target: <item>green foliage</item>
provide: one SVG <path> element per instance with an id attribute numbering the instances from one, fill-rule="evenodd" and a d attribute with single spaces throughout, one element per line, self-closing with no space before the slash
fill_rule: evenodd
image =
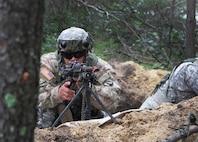
<path id="1" fill-rule="evenodd" d="M 110 60 L 113 53 L 112 54 L 112 50 L 116 50 L 118 47 L 119 46 L 115 43 L 114 42 L 112 39 L 109 39 L 105 41 L 98 41 L 95 43 L 96 45 L 94 49 L 94 53 L 98 56 L 105 60 Z"/>
<path id="2" fill-rule="evenodd" d="M 122 48 L 121 40 L 130 47 L 130 51 L 134 51 L 138 55 L 138 62 L 143 63 L 148 61 L 148 58 L 154 58 L 152 68 L 161 68 L 161 63 L 163 63 L 167 68 L 173 65 L 173 62 L 177 62 L 183 60 L 184 56 L 185 34 L 185 20 L 184 16 L 186 13 L 186 0 L 174 1 L 175 3 L 173 7 L 173 0 L 127 0 L 129 1 L 115 0 L 110 1 L 102 0 L 99 1 L 95 0 L 86 0 L 86 4 L 92 6 L 89 7 L 76 0 L 70 0 L 66 1 L 62 0 L 55 0 L 53 1 L 46 1 L 46 12 L 44 18 L 44 36 L 42 48 L 42 54 L 48 52 L 54 51 L 56 48 L 56 40 L 60 32 L 64 29 L 73 26 L 84 28 L 92 37 L 96 41 L 96 45 L 94 51 L 97 55 L 106 60 L 114 58 L 118 59 L 122 61 L 128 60 L 132 60 L 134 55 L 124 48 Z M 127 56 L 123 54 L 127 52 Z"/>
<path id="3" fill-rule="evenodd" d="M 119 44 L 118 44 L 112 39 L 107 39 L 109 40 L 101 41 L 96 41 L 95 43 L 96 45 L 94 49 L 94 53 L 101 58 L 107 61 L 112 60 L 110 59 L 115 59 L 116 56 L 116 60 L 123 61 L 125 61 L 129 59 L 130 58 L 128 58 L 125 56 L 120 55 L 119 53 L 120 47 L 119 49 Z"/>
<path id="4" fill-rule="evenodd" d="M 5 93 L 4 99 L 6 104 L 8 108 L 12 108 L 17 102 L 17 100 L 16 96 L 12 95 L 14 94 L 8 93 L 6 95 Z"/>
<path id="5" fill-rule="evenodd" d="M 56 46 L 57 42 L 56 43 L 58 35 L 56 34 L 52 34 L 50 35 L 46 35 L 43 39 L 41 51 L 41 55 L 42 54 L 55 51 L 56 50 Z"/>
<path id="6" fill-rule="evenodd" d="M 151 64 L 153 65 L 140 63 L 140 65 L 141 65 L 148 69 L 159 69 L 166 70 L 168 69 L 163 66 L 157 63 Z"/>
<path id="7" fill-rule="evenodd" d="M 25 136 L 25 135 L 27 131 L 27 127 L 24 126 L 20 128 L 20 133 L 19 131 L 20 136 Z"/>

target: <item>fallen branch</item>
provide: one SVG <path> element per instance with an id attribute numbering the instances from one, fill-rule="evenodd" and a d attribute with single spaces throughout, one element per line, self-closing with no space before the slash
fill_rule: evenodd
<path id="1" fill-rule="evenodd" d="M 191 134 L 196 133 L 198 132 L 198 125 L 191 125 L 190 125 L 188 130 L 188 128 L 186 129 L 182 129 L 177 133 L 173 135 L 168 137 L 165 139 L 159 142 L 176 142 L 181 139 L 189 137 Z"/>

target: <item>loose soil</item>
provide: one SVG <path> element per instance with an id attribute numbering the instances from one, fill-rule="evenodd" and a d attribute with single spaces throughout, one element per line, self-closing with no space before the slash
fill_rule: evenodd
<path id="1" fill-rule="evenodd" d="M 103 125 L 99 126 L 99 124 L 95 122 L 86 121 L 85 123 L 78 123 L 74 126 L 63 126 L 56 128 L 52 130 L 46 129 L 35 129 L 35 142 L 164 142 L 180 136 L 185 134 L 189 135 L 184 141 L 191 142 L 196 142 L 197 132 L 191 135 L 188 130 L 194 128 L 198 125 L 191 125 L 193 119 L 189 119 L 194 117 L 197 118 L 198 116 L 198 97 L 195 97 L 189 100 L 184 101 L 177 104 L 165 103 L 153 110 L 148 110 L 138 111 L 137 109 L 153 90 L 155 88 L 156 84 L 160 82 L 169 71 L 162 70 L 146 69 L 138 64 L 131 61 L 120 63 L 114 61 L 110 61 L 110 63 L 115 69 L 116 73 L 116 77 L 119 81 L 122 86 L 122 97 L 121 95 L 122 102 L 117 112 L 121 112 L 125 110 L 132 110 L 132 112 L 129 112 L 116 118 L 119 124 L 111 123 L 106 123 Z M 181 141 L 184 139 L 178 140 L 179 138 L 174 141 Z"/>

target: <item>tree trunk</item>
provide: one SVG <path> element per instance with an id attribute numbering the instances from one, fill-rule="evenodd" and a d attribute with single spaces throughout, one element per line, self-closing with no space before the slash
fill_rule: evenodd
<path id="1" fill-rule="evenodd" d="M 0 70 L 0 136 L 0 141 L 3 142 L 29 142 L 34 141 L 34 130 L 36 122 L 36 112 L 39 78 L 39 69 L 41 40 L 42 30 L 42 23 L 44 7 L 43 0 L 1 0 L 0 3 Z"/>
<path id="2" fill-rule="evenodd" d="M 188 58 L 192 58 L 196 56 L 196 52 L 195 43 L 196 40 L 195 35 L 196 37 L 195 32 L 195 27 L 196 23 L 195 14 L 196 4 L 196 0 L 187 0 L 187 12 L 186 29 L 186 40 L 185 57 Z"/>

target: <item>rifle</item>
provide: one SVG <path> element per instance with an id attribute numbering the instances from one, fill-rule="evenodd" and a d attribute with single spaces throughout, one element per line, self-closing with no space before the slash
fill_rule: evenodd
<path id="1" fill-rule="evenodd" d="M 96 67 L 92 67 L 88 66 L 84 63 L 74 62 L 72 62 L 67 65 L 65 64 L 61 67 L 60 71 L 60 75 L 63 80 L 70 78 L 71 80 L 70 88 L 74 86 L 72 85 L 76 83 L 74 82 L 82 82 L 82 85 L 74 97 L 68 104 L 60 114 L 51 127 L 51 130 L 57 124 L 67 110 L 71 107 L 83 90 L 85 90 L 86 94 L 85 97 L 86 103 L 85 114 L 84 116 L 86 120 L 89 120 L 90 118 L 90 107 L 91 105 L 90 96 L 93 95 L 102 108 L 110 117 L 113 122 L 117 124 L 118 123 L 114 117 L 112 115 L 107 109 L 104 105 L 99 98 L 91 88 L 90 86 L 91 84 L 95 84 L 97 83 L 97 79 L 95 73 L 97 71 L 99 71 L 100 70 Z"/>

